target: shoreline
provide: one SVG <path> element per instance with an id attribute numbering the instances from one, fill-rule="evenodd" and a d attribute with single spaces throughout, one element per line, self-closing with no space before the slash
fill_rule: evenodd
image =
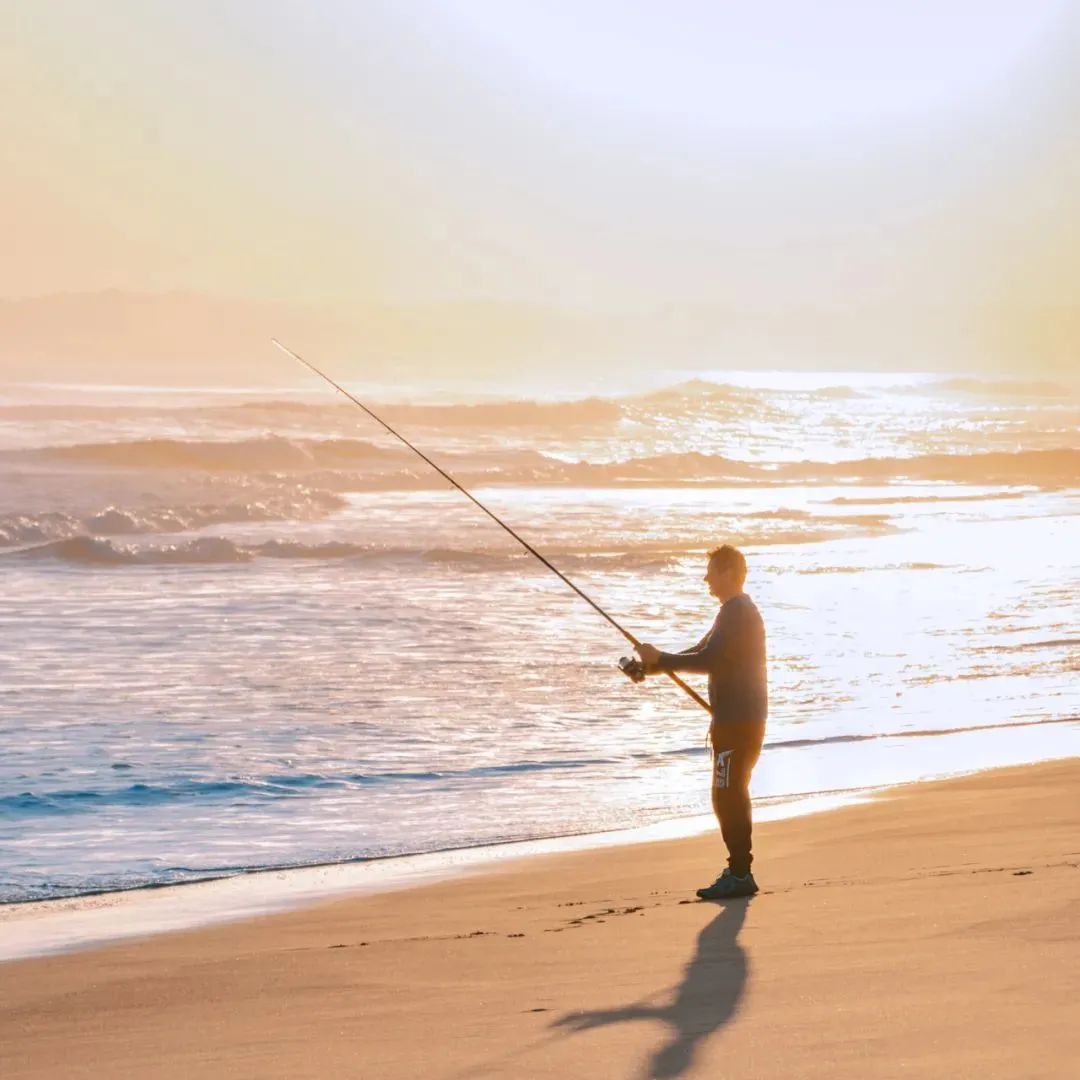
<path id="1" fill-rule="evenodd" d="M 684 839 L 715 833 L 717 824 L 711 812 L 615 830 L 576 833 L 449 848 L 426 852 L 239 871 L 185 881 L 157 883 L 0 905 L 0 967 L 8 963 L 109 946 L 121 941 L 142 939 L 286 913 L 337 900 L 383 894 L 500 870 L 543 857 Z M 893 792 L 1013 768 L 1030 762 L 1014 762 L 830 791 L 768 797 L 754 804 L 754 825 L 786 821 L 858 805 Z M 1021 727 L 1080 723 L 1068 718 L 1024 723 Z M 1033 762 L 1046 762 L 1080 756 L 1066 749 L 1058 758 L 1037 756 Z"/>
<path id="2" fill-rule="evenodd" d="M 523 859 L 426 888 L 350 897 L 240 922 L 0 965 L 0 1073 L 11 1079 L 221 1075 L 270 1079 L 357 1075 L 393 1080 L 416 1077 L 710 1077 L 738 1066 L 744 1075 L 882 1080 L 896 1076 L 1066 1077 L 1080 1054 L 1080 1031 L 1069 1021 L 1080 985 L 1080 940 L 1076 935 L 1080 761 L 1076 757 L 890 789 L 869 801 L 822 814 L 764 823 L 755 831 L 760 895 L 722 905 L 694 901 L 692 890 L 716 869 L 719 838 L 702 836 Z"/>
<path id="3" fill-rule="evenodd" d="M 769 792 L 754 794 L 755 819 L 763 821 L 816 812 L 863 798 L 867 793 L 999 768 L 1080 755 L 1080 715 L 1020 719 L 990 724 L 846 734 L 819 738 L 789 738 L 766 741 L 753 788 L 768 785 Z M 281 874 L 298 874 L 333 868 L 373 866 L 423 858 L 454 860 L 461 853 L 547 845 L 598 846 L 707 831 L 715 822 L 711 813 L 703 808 L 699 813 L 682 813 L 630 825 L 475 840 L 444 847 L 264 865 L 220 867 L 189 871 L 190 876 L 125 884 L 94 886 L 60 895 L 0 899 L 0 963 L 5 959 L 2 926 L 12 910 L 24 909 L 47 911 L 103 898 Z M 887 748 L 898 762 L 883 770 L 878 763 L 852 760 L 846 770 L 823 768 L 814 775 L 827 786 L 789 792 L 778 789 L 769 776 L 776 752 L 801 751 L 858 751 L 862 746 Z M 928 755 L 914 752 L 922 739 L 940 739 L 952 748 L 946 758 L 927 770 Z M 860 785 L 829 784 L 853 772 L 866 777 Z M 1054 735 L 1060 730 L 1069 744 Z M 699 750 L 704 763 L 706 751 Z"/>
<path id="4" fill-rule="evenodd" d="M 690 838 L 716 831 L 712 813 L 682 817 L 618 830 L 576 833 L 373 858 L 244 871 L 186 881 L 145 885 L 0 905 L 0 967 L 8 963 L 106 947 L 125 940 L 137 940 L 284 913 L 337 900 L 382 894 L 493 871 L 544 857 Z M 904 783 L 795 796 L 755 809 L 755 822 L 782 821 L 858 804 Z"/>

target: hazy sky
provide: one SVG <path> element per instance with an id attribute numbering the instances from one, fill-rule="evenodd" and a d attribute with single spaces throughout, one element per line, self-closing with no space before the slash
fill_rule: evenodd
<path id="1" fill-rule="evenodd" d="M 1074 308 L 1080 216 L 1078 21 L 1068 0 L 981 0 L 794 2 L 434 0 L 281 2 L 117 0 L 0 0 L 1 211 L 6 257 L 0 260 L 0 297 L 15 298 L 64 291 L 180 289 L 253 299 L 350 306 L 496 299 L 593 313 L 705 305 L 782 318 L 789 312 L 963 311 L 963 319 L 1014 319 L 1011 310 Z"/>

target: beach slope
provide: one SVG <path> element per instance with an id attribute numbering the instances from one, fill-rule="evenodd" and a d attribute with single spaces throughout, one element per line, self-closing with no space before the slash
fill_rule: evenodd
<path id="1" fill-rule="evenodd" d="M 289 913 L 76 953 L 0 965 L 0 1074 L 8 1080 L 68 1077 L 559 1077 L 964 1077 L 1067 1077 L 1080 1058 L 1080 760 L 1003 770 L 896 790 L 865 804 L 758 827 L 759 897 L 722 906 L 687 900 L 716 872 L 720 849 L 717 835 L 527 859 L 492 872 L 399 892 L 341 900 Z"/>

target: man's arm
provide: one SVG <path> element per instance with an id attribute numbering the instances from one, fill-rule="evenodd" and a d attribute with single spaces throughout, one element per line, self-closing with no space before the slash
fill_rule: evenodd
<path id="1" fill-rule="evenodd" d="M 637 650 L 645 663 L 652 671 L 689 672 L 709 672 L 723 650 L 723 632 L 721 616 L 719 614 L 711 629 L 693 648 L 674 653 L 661 652 L 651 645 L 639 646 Z"/>
<path id="2" fill-rule="evenodd" d="M 723 651 L 724 637 L 721 627 L 718 625 L 707 637 L 705 644 L 699 648 L 678 653 L 660 652 L 654 666 L 660 671 L 698 673 L 707 673 L 714 668 Z"/>

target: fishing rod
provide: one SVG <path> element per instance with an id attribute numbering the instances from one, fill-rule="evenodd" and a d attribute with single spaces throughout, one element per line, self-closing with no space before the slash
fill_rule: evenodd
<path id="1" fill-rule="evenodd" d="M 274 345 L 313 372 L 356 405 L 388 432 L 415 453 L 549 569 L 619 632 L 635 648 L 640 644 L 639 640 L 621 625 L 528 542 L 467 490 L 452 476 L 361 402 L 351 393 L 311 363 L 276 339 L 271 338 Z M 701 696 L 673 672 L 664 673 L 698 704 L 710 712 L 710 706 Z M 632 661 L 625 663 L 620 660 L 620 668 L 636 682 L 644 675 L 643 669 Z"/>

